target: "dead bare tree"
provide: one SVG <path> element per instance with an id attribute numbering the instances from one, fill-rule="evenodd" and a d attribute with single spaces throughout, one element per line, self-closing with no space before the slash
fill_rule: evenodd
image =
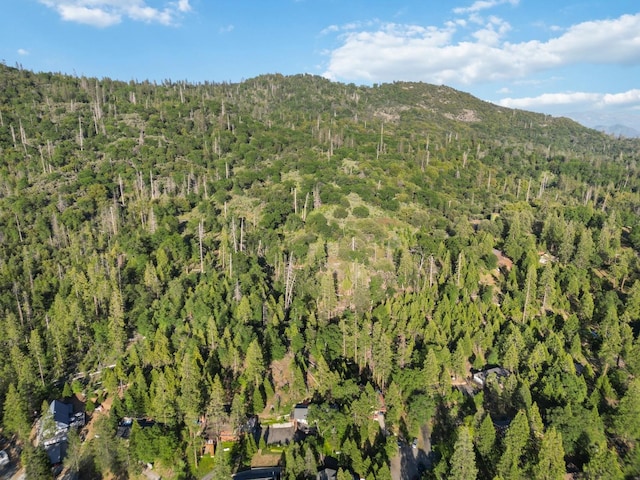
<path id="1" fill-rule="evenodd" d="M 199 243 L 200 265 L 200 272 L 204 274 L 203 252 L 203 240 L 204 230 L 203 221 L 201 220 L 198 225 L 199 229 Z"/>
<path id="2" fill-rule="evenodd" d="M 289 257 L 285 281 L 285 309 L 289 309 L 292 303 L 293 297 L 293 290 L 295 282 L 294 259 L 293 254 L 290 254 Z"/>

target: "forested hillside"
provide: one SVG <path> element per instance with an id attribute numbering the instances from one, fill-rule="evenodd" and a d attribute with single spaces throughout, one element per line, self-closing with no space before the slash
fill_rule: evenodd
<path id="1" fill-rule="evenodd" d="M 74 399 L 84 404 L 91 425 L 69 439 L 64 467 L 86 478 L 137 478 L 147 462 L 165 478 L 199 478 L 213 469 L 213 478 L 226 478 L 269 454 L 283 467 L 282 479 L 312 479 L 330 456 L 338 462 L 337 478 L 388 479 L 417 461 L 422 478 L 562 478 L 567 471 L 579 478 L 637 478 L 640 474 L 640 353 L 638 330 L 640 315 L 640 141 L 610 137 L 565 119 L 498 107 L 447 87 L 410 82 L 366 87 L 334 83 L 319 77 L 266 75 L 238 83 L 128 82 L 40 73 L 0 66 L 0 405 L 4 436 L 21 444 L 23 463 L 32 479 L 50 476 L 47 457 L 31 429 L 53 399 Z M 309 435 L 277 449 L 246 425 L 254 414 L 264 426 L 281 420 L 299 403 L 308 403 Z M 207 440 L 220 446 L 225 428 L 235 432 L 235 440 L 213 458 L 203 454 Z M 127 439 L 116 435 L 124 417 L 137 418 Z M 479 384 L 472 375 L 499 366 Z"/>

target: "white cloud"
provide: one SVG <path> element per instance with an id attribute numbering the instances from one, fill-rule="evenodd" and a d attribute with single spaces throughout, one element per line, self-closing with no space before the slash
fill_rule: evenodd
<path id="1" fill-rule="evenodd" d="M 321 29 L 320 35 L 324 35 L 337 32 L 341 29 L 340 28 L 338 25 L 330 25 L 322 30 Z"/>
<path id="2" fill-rule="evenodd" d="M 605 94 L 603 97 L 601 102 L 606 106 L 640 106 L 640 89 L 634 89 L 626 92 L 615 94 Z"/>
<path id="3" fill-rule="evenodd" d="M 230 24 L 229 25 L 222 27 L 219 29 L 219 33 L 223 34 L 224 33 L 228 33 L 234 30 L 234 25 Z"/>
<path id="4" fill-rule="evenodd" d="M 160 8 L 149 6 L 146 0 L 38 0 L 44 5 L 55 10 L 63 20 L 104 28 L 115 25 L 126 19 L 148 23 L 158 23 L 164 25 L 172 25 L 176 23 L 180 15 L 191 10 L 190 0 L 179 0 L 175 2 L 164 1 L 164 6 Z"/>
<path id="5" fill-rule="evenodd" d="M 191 11 L 191 6 L 189 2 L 189 0 L 179 0 L 177 6 L 178 10 L 181 12 L 187 12 Z"/>
<path id="6" fill-rule="evenodd" d="M 640 89 L 633 89 L 628 91 L 619 93 L 566 92 L 562 93 L 547 93 L 534 97 L 510 98 L 503 98 L 497 104 L 511 108 L 542 110 L 559 107 L 566 111 L 573 109 L 576 110 L 593 110 L 617 108 L 640 108 Z"/>
<path id="7" fill-rule="evenodd" d="M 532 40 L 513 43 L 506 39 L 511 25 L 497 17 L 483 18 L 473 17 L 466 25 L 467 30 L 478 21 L 483 23 L 470 33 L 460 31 L 466 27 L 459 22 L 448 22 L 442 27 L 393 24 L 380 24 L 373 26 L 362 26 L 356 30 L 348 31 L 342 28 L 338 34 L 341 45 L 329 53 L 329 59 L 324 75 L 335 80 L 374 82 L 400 80 L 420 80 L 435 83 L 460 84 L 467 85 L 484 82 L 522 79 L 542 71 L 574 64 L 640 64 L 640 14 L 623 16 L 614 19 L 585 22 L 572 26 L 559 35 L 547 41 Z M 455 39 L 461 32 L 467 35 L 461 40 Z"/>
<path id="8" fill-rule="evenodd" d="M 483 10 L 490 9 L 502 4 L 510 4 L 516 6 L 519 2 L 519 0 L 477 0 L 469 7 L 460 7 L 453 10 L 455 14 L 474 13 Z"/>
<path id="9" fill-rule="evenodd" d="M 29 54 L 30 52 L 28 50 L 21 48 L 20 47 L 17 51 L 18 54 L 22 56 L 30 55 Z"/>
<path id="10" fill-rule="evenodd" d="M 173 18 L 173 13 L 167 10 L 159 10 L 151 7 L 139 5 L 133 5 L 127 10 L 127 14 L 131 19 L 148 23 L 159 23 L 165 25 L 171 25 Z"/>
<path id="11" fill-rule="evenodd" d="M 121 22 L 121 16 L 118 12 L 114 13 L 98 8 L 89 8 L 81 5 L 65 4 L 60 4 L 55 7 L 63 20 L 75 22 L 100 27 L 108 27 Z"/>
<path id="12" fill-rule="evenodd" d="M 484 27 L 471 34 L 480 44 L 491 45 L 497 45 L 500 39 L 504 37 L 507 32 L 512 29 L 508 23 L 497 17 L 491 17 Z"/>

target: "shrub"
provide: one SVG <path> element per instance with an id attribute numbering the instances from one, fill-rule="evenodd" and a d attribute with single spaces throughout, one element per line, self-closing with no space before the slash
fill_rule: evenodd
<path id="1" fill-rule="evenodd" d="M 355 217 L 360 218 L 367 218 L 369 215 L 369 209 L 365 206 L 360 205 L 353 208 L 352 213 Z"/>
<path id="2" fill-rule="evenodd" d="M 347 218 L 348 214 L 347 210 L 345 208 L 341 207 L 336 207 L 333 213 L 333 217 L 336 219 L 342 219 Z"/>

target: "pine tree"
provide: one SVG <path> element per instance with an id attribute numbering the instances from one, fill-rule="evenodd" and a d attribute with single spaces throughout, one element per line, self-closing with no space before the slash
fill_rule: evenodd
<path id="1" fill-rule="evenodd" d="M 42 439 L 48 439 L 54 436 L 56 432 L 56 423 L 52 412 L 49 407 L 49 403 L 44 399 L 41 406 L 40 429 L 40 434 Z"/>
<path id="2" fill-rule="evenodd" d="M 560 480 L 564 478 L 566 474 L 564 455 L 564 451 L 561 434 L 552 427 L 543 436 L 538 456 L 538 462 L 534 468 L 534 476 L 536 480 Z"/>
<path id="3" fill-rule="evenodd" d="M 431 388 L 435 389 L 439 383 L 439 375 L 441 368 L 440 364 L 433 348 L 431 348 L 427 353 L 424 361 L 423 370 L 424 383 L 427 388 Z"/>
<path id="4" fill-rule="evenodd" d="M 262 350 L 256 338 L 249 345 L 246 352 L 244 366 L 244 370 L 242 375 L 247 385 L 257 386 L 262 383 L 263 376 L 265 369 Z"/>
<path id="5" fill-rule="evenodd" d="M 13 383 L 10 384 L 5 398 L 3 414 L 3 424 L 7 433 L 11 434 L 15 434 L 24 442 L 28 441 L 30 428 L 27 416 L 27 402 L 25 397 L 18 391 Z"/>
<path id="6" fill-rule="evenodd" d="M 225 409 L 225 393 L 222 384 L 218 375 L 216 375 L 210 389 L 210 399 L 206 411 L 206 418 L 207 426 L 212 432 L 216 439 L 220 434 L 222 427 L 228 419 Z"/>
<path id="7" fill-rule="evenodd" d="M 30 480 L 47 480 L 52 478 L 51 467 L 48 457 L 45 451 L 42 447 L 33 447 L 30 442 L 26 442 L 21 455 L 21 462 L 25 467 L 26 478 Z"/>
<path id="8" fill-rule="evenodd" d="M 465 426 L 458 427 L 458 437 L 454 447 L 454 452 L 451 461 L 450 473 L 448 478 L 454 480 L 473 480 L 477 477 L 478 471 L 476 463 L 475 453 L 469 427 Z"/>
<path id="9" fill-rule="evenodd" d="M 529 427 L 526 415 L 524 411 L 520 410 L 510 424 L 504 439 L 504 451 L 498 465 L 498 472 L 504 478 L 519 478 L 522 474 L 520 463 L 521 456 L 525 447 L 529 441 Z"/>
<path id="10" fill-rule="evenodd" d="M 400 389 L 396 382 L 392 381 L 390 384 L 385 396 L 385 400 L 387 411 L 385 415 L 385 422 L 388 429 L 390 426 L 399 427 L 404 411 L 404 404 Z"/>
<path id="11" fill-rule="evenodd" d="M 67 437 L 68 441 L 67 446 L 66 456 L 64 460 L 64 465 L 69 468 L 70 471 L 74 473 L 78 473 L 80 469 L 80 465 L 82 458 L 82 441 L 76 429 L 70 429 Z"/>
<path id="12" fill-rule="evenodd" d="M 124 350 L 127 338 L 127 334 L 125 328 L 124 309 L 121 295 L 117 287 L 113 288 L 109 305 L 109 337 L 112 353 L 121 354 Z"/>
<path id="13" fill-rule="evenodd" d="M 640 379 L 635 378 L 630 381 L 627 391 L 620 401 L 617 411 L 614 418 L 614 424 L 616 431 L 629 440 L 640 440 Z"/>
<path id="14" fill-rule="evenodd" d="M 150 406 L 153 417 L 161 421 L 166 425 L 171 426 L 175 425 L 177 421 L 177 410 L 176 406 L 177 388 L 175 374 L 171 367 L 165 367 L 164 370 L 153 370 L 152 374 L 150 390 Z"/>
<path id="15" fill-rule="evenodd" d="M 180 394 L 178 400 L 178 404 L 184 417 L 184 422 L 188 430 L 193 454 L 194 463 L 197 468 L 198 462 L 198 448 L 196 437 L 200 427 L 198 423 L 201 415 L 202 399 L 202 374 L 199 363 L 199 355 L 196 349 L 191 349 L 184 354 L 181 367 Z"/>
<path id="16" fill-rule="evenodd" d="M 616 452 L 612 449 L 607 449 L 606 446 L 598 450 L 592 455 L 590 460 L 584 468 L 585 477 L 589 480 L 622 480 L 624 476 L 620 466 Z"/>
<path id="17" fill-rule="evenodd" d="M 487 414 L 484 418 L 477 433 L 477 435 L 475 443 L 479 453 L 485 460 L 488 464 L 495 452 L 496 432 L 491 417 Z"/>

